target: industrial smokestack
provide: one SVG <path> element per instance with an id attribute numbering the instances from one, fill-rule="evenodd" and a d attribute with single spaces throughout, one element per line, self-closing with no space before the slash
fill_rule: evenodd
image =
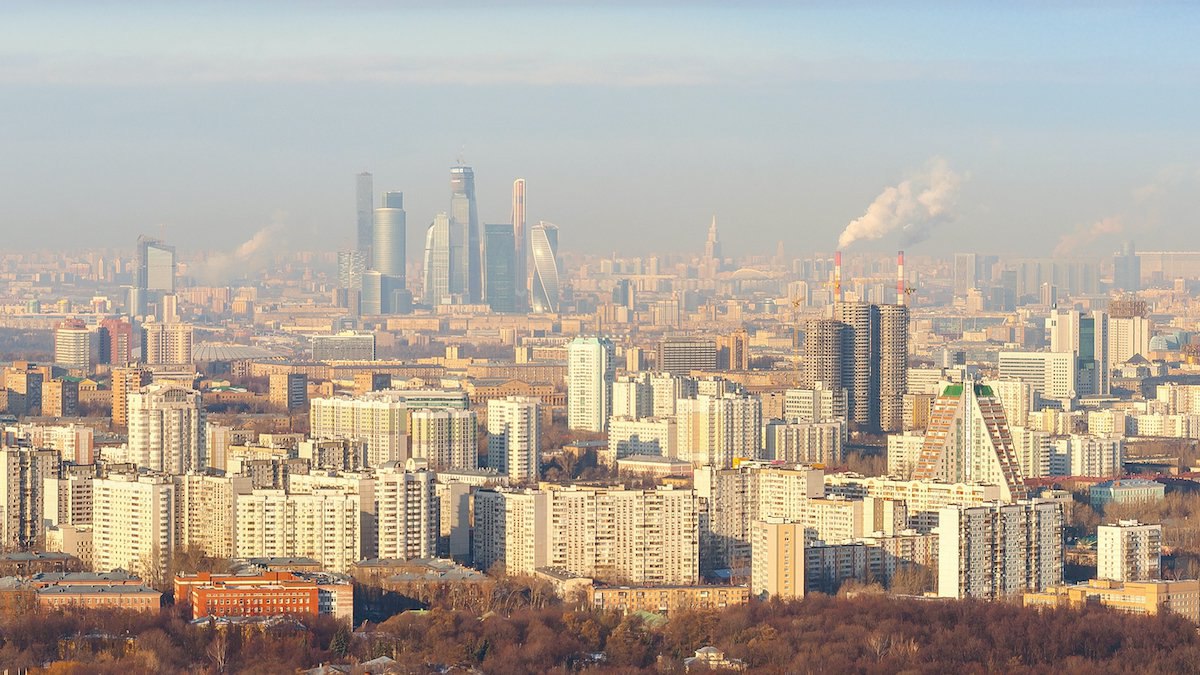
<path id="1" fill-rule="evenodd" d="M 842 254 L 840 250 L 835 252 L 834 286 L 835 296 L 835 302 L 843 302 L 842 287 Z"/>
<path id="2" fill-rule="evenodd" d="M 897 263 L 898 267 L 897 278 L 897 304 L 902 306 L 906 305 L 906 286 L 904 270 L 904 253 L 902 249 L 898 253 Z"/>

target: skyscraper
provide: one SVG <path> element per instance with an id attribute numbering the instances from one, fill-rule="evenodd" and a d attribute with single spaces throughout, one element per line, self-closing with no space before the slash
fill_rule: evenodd
<path id="1" fill-rule="evenodd" d="M 1051 342 L 1050 351 L 1059 353 L 1070 352 L 1076 356 L 1076 378 L 1077 392 L 1080 396 L 1109 395 L 1111 387 L 1111 361 L 1109 355 L 1109 318 L 1107 313 L 1097 310 L 1086 314 L 1076 310 L 1055 310 L 1050 313 L 1046 323 Z"/>
<path id="2" fill-rule="evenodd" d="M 129 451 L 140 467 L 176 474 L 202 470 L 207 465 L 205 412 L 199 392 L 179 387 L 164 385 L 151 385 L 139 391 L 129 393 L 127 398 Z"/>
<path id="3" fill-rule="evenodd" d="M 719 239 L 717 227 L 716 216 L 714 215 L 709 229 L 705 247 L 705 258 L 709 260 L 715 260 L 719 262 L 722 256 L 721 244 Z"/>
<path id="4" fill-rule="evenodd" d="M 877 306 L 860 302 L 839 302 L 834 307 L 834 318 L 848 327 L 842 362 L 842 386 L 847 388 L 850 421 L 868 428 L 877 428 L 879 421 L 879 380 L 878 376 L 879 346 L 877 338 L 879 329 L 879 310 Z"/>
<path id="5" fill-rule="evenodd" d="M 1124 244 L 1119 252 L 1114 255 L 1114 265 L 1113 288 L 1133 292 L 1140 290 L 1140 260 L 1137 255 L 1133 240 Z"/>
<path id="6" fill-rule="evenodd" d="M 528 281 L 527 261 L 529 254 L 528 249 L 526 225 L 525 190 L 525 181 L 522 177 L 513 182 L 512 207 L 512 226 L 514 238 L 514 286 L 516 294 L 516 306 L 518 311 L 528 311 Z"/>
<path id="7" fill-rule="evenodd" d="M 612 387 L 615 377 L 615 347 L 610 339 L 602 337 L 577 337 L 568 344 L 568 389 L 567 400 L 569 429 L 604 433 L 612 409 L 611 402 Z"/>
<path id="8" fill-rule="evenodd" d="M 496 312 L 509 313 L 517 311 L 517 291 L 516 252 L 513 226 L 507 223 L 485 224 L 484 267 L 484 297 L 490 308 Z"/>
<path id="9" fill-rule="evenodd" d="M 159 240 L 142 235 L 137 240 L 137 278 L 130 310 L 139 315 L 147 315 L 149 303 L 157 304 L 163 295 L 175 292 L 175 248 L 167 245 Z"/>
<path id="10" fill-rule="evenodd" d="M 344 250 L 338 252 L 338 289 L 362 290 L 362 276 L 366 269 L 367 262 L 360 250 Z"/>
<path id="11" fill-rule="evenodd" d="M 365 171 L 356 175 L 356 248 L 362 254 L 364 261 L 370 261 L 372 257 L 373 231 L 373 215 L 372 211 L 374 202 L 373 191 L 373 175 Z"/>
<path id="12" fill-rule="evenodd" d="M 452 279 L 451 293 L 464 293 L 471 304 L 482 301 L 482 273 L 481 246 L 475 192 L 473 168 L 459 165 L 451 168 L 451 231 L 450 244 L 455 262 L 451 264 Z"/>
<path id="13" fill-rule="evenodd" d="M 558 242 L 558 226 L 541 221 L 529 229 L 530 245 L 534 267 L 531 285 L 531 299 L 532 311 L 540 313 L 558 313 L 560 300 L 559 273 L 557 256 Z"/>
<path id="14" fill-rule="evenodd" d="M 399 278 L 400 288 L 404 288 L 406 227 L 406 215 L 403 209 L 403 193 L 398 191 L 390 191 L 384 193 L 380 207 L 374 210 L 372 246 L 373 255 L 371 268 L 385 275 Z"/>
<path id="15" fill-rule="evenodd" d="M 946 387 L 934 404 L 915 475 L 917 480 L 951 483 L 986 483 L 1000 486 L 1002 499 L 1010 501 L 1024 497 L 1026 491 L 1003 406 L 990 388 L 969 379 L 963 383 Z"/>
<path id="16" fill-rule="evenodd" d="M 886 432 L 901 431 L 903 424 L 903 396 L 907 389 L 908 355 L 908 325 L 909 321 L 908 308 L 901 304 L 879 306 L 879 357 L 878 364 L 879 374 L 880 428 Z"/>
<path id="17" fill-rule="evenodd" d="M 847 326 L 839 321 L 828 319 L 821 319 L 807 322 L 804 338 L 804 366 L 800 386 L 809 390 L 819 383 L 823 384 L 824 388 L 836 391 L 844 388 L 842 366 L 844 361 L 848 330 Z"/>
<path id="18" fill-rule="evenodd" d="M 447 214 L 443 212 L 436 215 L 427 232 L 424 262 L 424 303 L 435 306 L 450 303 L 452 290 L 453 256 L 451 247 L 452 231 L 452 224 Z"/>

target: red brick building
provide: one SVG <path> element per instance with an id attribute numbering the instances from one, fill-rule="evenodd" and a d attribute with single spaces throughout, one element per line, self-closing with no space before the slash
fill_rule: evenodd
<path id="1" fill-rule="evenodd" d="M 192 618 L 211 616 L 215 617 L 297 615 L 317 615 L 319 611 L 319 589 L 317 583 L 301 579 L 289 572 L 267 572 L 254 576 L 216 575 L 205 573 L 176 577 L 174 584 L 176 602 L 186 602 L 190 605 Z"/>

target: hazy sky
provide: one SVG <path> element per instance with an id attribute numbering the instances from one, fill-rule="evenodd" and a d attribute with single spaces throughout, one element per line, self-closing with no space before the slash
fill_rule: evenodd
<path id="1" fill-rule="evenodd" d="M 373 171 L 377 188 L 405 191 L 410 259 L 417 257 L 432 215 L 449 206 L 448 169 L 460 155 L 475 169 L 482 221 L 507 222 L 512 178 L 527 178 L 529 217 L 559 224 L 563 248 L 636 254 L 656 250 L 701 250 L 710 215 L 717 214 L 727 253 L 770 252 L 781 238 L 789 251 L 831 250 L 848 222 L 860 218 L 880 193 L 936 164 L 957 176 L 947 209 L 916 252 L 967 249 L 1048 254 L 1069 233 L 1066 249 L 1105 251 L 1131 236 L 1144 248 L 1198 248 L 1194 195 L 1200 194 L 1200 10 L 1185 4 L 1142 7 L 1134 3 L 985 4 L 939 3 L 687 3 L 469 3 L 289 3 L 0 2 L 0 229 L 5 247 L 125 244 L 140 232 L 161 233 L 182 249 L 232 249 L 266 225 L 280 225 L 279 245 L 313 249 L 349 246 L 354 233 L 354 173 Z M 862 249 L 894 249 L 899 236 L 888 236 Z"/>

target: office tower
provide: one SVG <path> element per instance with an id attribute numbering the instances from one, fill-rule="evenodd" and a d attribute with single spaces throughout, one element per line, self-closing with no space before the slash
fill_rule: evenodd
<path id="1" fill-rule="evenodd" d="M 385 397 L 370 397 L 342 398 L 315 398 L 310 400 L 310 416 L 311 436 L 315 439 L 346 439 L 360 441 L 367 445 L 367 466 L 378 467 L 387 462 L 405 462 L 408 458 L 407 424 L 408 406 L 403 401 Z"/>
<path id="2" fill-rule="evenodd" d="M 567 346 L 568 369 L 567 384 L 568 429 L 603 433 L 612 408 L 611 404 L 612 384 L 615 379 L 615 345 L 610 339 L 602 337 L 576 337 Z"/>
<path id="3" fill-rule="evenodd" d="M 540 476 L 541 403 L 538 398 L 510 396 L 504 399 L 493 399 L 488 401 L 487 433 L 488 466 L 517 482 L 535 480 Z"/>
<path id="4" fill-rule="evenodd" d="M 138 391 L 151 382 L 151 374 L 148 370 L 138 367 L 129 367 L 125 368 L 114 368 L 111 373 L 112 413 L 113 424 L 117 426 L 126 426 L 128 422 L 128 395 Z"/>
<path id="5" fill-rule="evenodd" d="M 716 338 L 717 354 L 717 369 L 740 371 L 749 370 L 749 335 L 745 329 L 739 329 L 727 335 L 721 335 Z"/>
<path id="6" fill-rule="evenodd" d="M 411 439 L 411 458 L 425 460 L 434 471 L 464 469 L 475 469 L 478 465 L 478 424 L 477 413 L 472 410 L 438 409 L 424 409 L 411 411 L 409 422 L 409 435 Z"/>
<path id="7" fill-rule="evenodd" d="M 450 168 L 451 199 L 451 228 L 450 245 L 452 252 L 451 272 L 452 270 L 451 293 L 464 294 L 470 304 L 482 302 L 482 276 L 481 245 L 475 193 L 474 176 L 472 168 L 460 165 Z"/>
<path id="8" fill-rule="evenodd" d="M 59 477 L 60 457 L 56 451 L 48 450 L 14 449 L 0 449 L 0 496 L 5 507 L 0 513 L 0 542 L 7 547 L 34 547 L 43 531 L 44 481 Z"/>
<path id="9" fill-rule="evenodd" d="M 1134 241 L 1127 241 L 1114 256 L 1113 261 L 1114 266 L 1113 283 L 1113 288 L 1128 292 L 1135 292 L 1140 290 L 1140 280 L 1141 272 L 1140 259 L 1135 250 Z"/>
<path id="10" fill-rule="evenodd" d="M 657 346 L 657 371 L 679 375 L 688 375 L 692 370 L 713 371 L 717 366 L 717 345 L 712 338 L 680 336 L 669 336 L 662 339 Z"/>
<path id="11" fill-rule="evenodd" d="M 880 349 L 879 330 L 879 310 L 877 306 L 861 302 L 840 302 L 834 305 L 834 318 L 847 326 L 841 364 L 841 385 L 847 389 L 849 421 L 870 429 L 877 429 L 879 425 L 879 395 L 880 389 L 879 368 Z"/>
<path id="12" fill-rule="evenodd" d="M 307 494 L 289 494 L 283 490 L 260 490 L 235 496 L 235 558 L 269 557 L 307 557 L 318 561 L 325 571 L 346 573 L 361 556 L 361 496 L 334 489 L 319 489 Z"/>
<path id="13" fill-rule="evenodd" d="M 780 518 L 753 521 L 751 535 L 752 566 L 751 579 L 751 593 L 759 598 L 777 597 L 783 600 L 802 598 L 805 590 L 803 555 L 805 540 L 804 526 L 800 523 L 790 522 Z"/>
<path id="14" fill-rule="evenodd" d="M 1002 499 L 1008 501 L 1023 498 L 1026 491 L 1002 404 L 989 387 L 967 379 L 963 384 L 949 385 L 935 402 L 915 475 L 918 480 L 955 483 L 988 483 L 1000 485 Z"/>
<path id="15" fill-rule="evenodd" d="M 100 324 L 99 362 L 117 367 L 124 367 L 130 365 L 132 358 L 133 332 L 132 326 L 126 317 L 103 319 Z"/>
<path id="16" fill-rule="evenodd" d="M 154 321 L 147 321 L 142 328 L 142 361 L 147 364 L 170 364 L 175 365 L 193 363 L 193 325 L 181 323 L 165 323 Z"/>
<path id="17" fill-rule="evenodd" d="M 1038 592 L 1063 583 L 1063 509 L 1061 504 L 1053 501 L 1031 500 L 1008 504 L 993 503 L 976 506 L 947 506 L 939 511 L 938 574 L 937 592 L 940 597 L 981 599 L 994 601 L 1013 597 L 1026 592 Z"/>
<path id="18" fill-rule="evenodd" d="M 452 303 L 452 293 L 456 293 L 453 287 L 454 262 L 451 246 L 451 236 L 452 226 L 450 218 L 444 212 L 436 215 L 427 232 L 424 262 L 424 303 L 433 306 Z"/>
<path id="19" fill-rule="evenodd" d="M 362 275 L 367 269 L 367 261 L 362 252 L 357 250 L 338 251 L 338 289 L 362 290 Z"/>
<path id="20" fill-rule="evenodd" d="M 484 229 L 484 298 L 493 312 L 514 313 L 517 308 L 517 279 L 515 238 L 511 224 L 485 224 Z"/>
<path id="21" fill-rule="evenodd" d="M 373 214 L 374 199 L 372 174 L 365 172 L 356 175 L 356 248 L 364 262 L 372 260 L 373 230 L 374 221 Z"/>
<path id="22" fill-rule="evenodd" d="M 544 221 L 540 221 L 529 229 L 530 246 L 533 265 L 530 294 L 532 308 L 535 313 L 555 313 L 559 312 L 560 294 L 560 273 L 557 256 L 559 227 Z"/>
<path id="23" fill-rule="evenodd" d="M 1011 379 L 1027 383 L 1044 399 L 1070 399 L 1077 396 L 1076 375 L 1076 359 L 1071 352 L 999 352 L 998 375 L 1001 380 Z"/>
<path id="24" fill-rule="evenodd" d="M 372 261 L 371 268 L 386 276 L 398 278 L 399 288 L 404 288 L 406 227 L 406 216 L 403 206 L 403 193 L 398 191 L 390 191 L 384 193 L 380 207 L 374 209 L 374 227 L 372 242 Z"/>
<path id="25" fill-rule="evenodd" d="M 1117 368 L 1138 354 L 1145 358 L 1150 354 L 1149 343 L 1154 331 L 1153 322 L 1147 317 L 1147 303 L 1132 295 L 1121 296 L 1110 300 L 1108 311 L 1109 315 L 1109 356 L 1112 367 Z"/>
<path id="26" fill-rule="evenodd" d="M 137 271 L 133 297 L 137 301 L 131 304 L 130 311 L 140 316 L 146 316 L 149 312 L 149 305 L 158 303 L 163 295 L 175 292 L 175 249 L 159 240 L 142 235 L 137 239 Z"/>
<path id="27" fill-rule="evenodd" d="M 529 282 L 528 269 L 529 246 L 526 225 L 525 180 L 519 177 L 513 182 L 512 203 L 512 229 L 514 237 L 514 269 L 513 276 L 516 295 L 516 304 L 518 311 L 525 311 L 529 310 L 528 286 Z"/>
<path id="28" fill-rule="evenodd" d="M 1109 356 L 1109 318 L 1106 312 L 1096 311 L 1086 314 L 1074 310 L 1065 311 L 1054 309 L 1046 322 L 1051 341 L 1051 352 L 1072 352 L 1076 358 L 1076 385 L 1079 396 L 1108 396 L 1111 388 L 1111 360 Z"/>
<path id="29" fill-rule="evenodd" d="M 176 547 L 174 519 L 174 486 L 171 477 L 159 475 L 110 474 L 107 478 L 93 480 L 92 554 L 94 571 L 102 573 L 122 568 L 152 584 L 165 581 L 170 557 Z"/>
<path id="30" fill-rule="evenodd" d="M 793 423 L 821 423 L 847 419 L 847 397 L 845 388 L 831 389 L 818 379 L 813 387 L 786 390 L 784 397 L 784 420 Z"/>
<path id="31" fill-rule="evenodd" d="M 953 289 L 956 297 L 964 297 L 969 289 L 979 287 L 979 260 L 977 254 L 971 253 L 956 253 L 954 257 L 953 280 Z"/>
<path id="32" fill-rule="evenodd" d="M 8 396 L 8 413 L 26 416 L 41 415 L 42 403 L 41 395 L 44 382 L 49 377 L 50 369 L 46 367 L 40 367 L 28 363 L 21 365 L 16 364 L 5 369 L 3 382 Z"/>
<path id="33" fill-rule="evenodd" d="M 378 519 L 377 554 L 378 558 L 411 560 L 437 557 L 437 545 L 440 532 L 440 512 L 436 494 L 434 473 L 428 470 L 405 470 L 399 467 L 390 467 L 377 472 L 374 488 L 375 507 Z"/>
<path id="34" fill-rule="evenodd" d="M 341 361 L 373 361 L 376 357 L 376 337 L 374 333 L 367 332 L 343 331 L 333 335 L 314 335 L 310 337 L 312 359 L 318 362 Z"/>
<path id="35" fill-rule="evenodd" d="M 892 432 L 900 431 L 903 425 L 903 396 L 907 389 L 908 355 L 908 329 L 909 319 L 908 308 L 901 304 L 879 306 L 879 353 L 878 368 L 879 390 L 879 419 L 881 431 Z"/>
<path id="36" fill-rule="evenodd" d="M 1099 525 L 1097 532 L 1097 578 L 1125 582 L 1146 581 L 1160 579 L 1161 573 L 1162 524 L 1141 524 L 1136 520 L 1121 520 L 1114 524 Z"/>
<path id="37" fill-rule="evenodd" d="M 150 385 L 139 391 L 129 393 L 127 397 L 128 427 L 128 446 L 130 454 L 140 467 L 172 474 L 178 474 L 205 469 L 207 456 L 206 447 L 207 433 L 203 403 L 199 392 L 171 385 Z"/>
<path id="38" fill-rule="evenodd" d="M 200 549 L 213 558 L 224 559 L 234 557 L 234 519 L 236 494 L 249 494 L 252 490 L 251 478 L 240 476 L 220 476 L 190 473 L 173 477 L 175 511 L 174 516 L 175 540 L 178 547 L 183 550 Z"/>
<path id="39" fill-rule="evenodd" d="M 705 248 L 705 260 L 716 261 L 719 270 L 719 265 L 722 258 L 722 251 L 718 233 L 716 217 L 714 214 L 709 228 Z"/>
<path id="40" fill-rule="evenodd" d="M 764 426 L 765 459 L 790 463 L 817 464 L 828 466 L 839 466 L 846 460 L 842 441 L 846 435 L 846 424 L 843 420 L 820 423 L 790 423 L 779 420 L 772 420 Z"/>
<path id="41" fill-rule="evenodd" d="M 99 354 L 99 333 L 90 329 L 83 321 L 76 319 L 69 319 L 58 324 L 54 330 L 54 363 L 67 368 L 90 373 L 97 362 Z"/>
<path id="42" fill-rule="evenodd" d="M 812 389 L 820 384 L 831 390 L 843 390 L 845 386 L 843 382 L 843 364 L 847 357 L 845 352 L 849 338 L 849 328 L 839 321 L 830 319 L 808 321 L 804 336 L 804 360 L 800 387 L 806 389 Z"/>
<path id="43" fill-rule="evenodd" d="M 274 373 L 269 376 L 269 401 L 273 407 L 291 413 L 301 411 L 308 407 L 308 382 L 307 375 L 300 373 Z"/>
<path id="44" fill-rule="evenodd" d="M 79 383 L 78 379 L 62 378 L 53 380 L 43 381 L 41 397 L 42 405 L 42 415 L 49 417 L 72 417 L 79 414 L 78 406 L 79 400 Z"/>
<path id="45" fill-rule="evenodd" d="M 736 459 L 757 459 L 759 454 L 762 422 L 761 400 L 757 397 L 727 394 L 717 397 L 701 395 L 694 399 L 680 399 L 676 408 L 677 454 L 679 459 L 689 461 L 695 466 L 710 466 L 720 469 L 732 467 Z"/>
<path id="46" fill-rule="evenodd" d="M 373 270 L 368 270 L 361 275 L 360 307 L 360 314 L 368 316 L 378 316 L 385 313 L 385 287 L 383 275 Z"/>

